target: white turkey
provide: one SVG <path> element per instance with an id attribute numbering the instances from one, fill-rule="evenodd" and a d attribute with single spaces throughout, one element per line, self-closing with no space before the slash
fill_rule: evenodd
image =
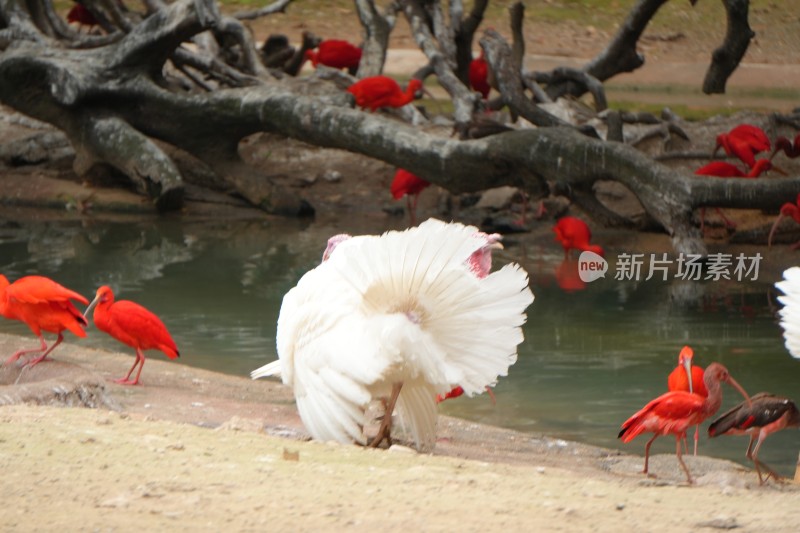
<path id="1" fill-rule="evenodd" d="M 433 448 L 437 413 L 435 395 L 447 393 L 457 384 L 469 395 L 480 393 L 504 376 L 517 357 L 517 346 L 524 340 L 521 327 L 526 321 L 525 310 L 533 300 L 525 270 L 512 263 L 491 274 L 491 249 L 498 246 L 499 236 L 484 234 L 474 227 L 432 219 L 402 232 L 391 231 L 379 236 L 333 236 L 319 266 L 306 273 L 284 297 L 278 321 L 276 341 L 279 360 L 253 371 L 252 378 L 279 375 L 293 389 L 302 422 L 316 440 L 368 444 L 363 428 L 367 422 L 365 411 L 372 400 L 383 400 L 386 411 L 376 437 L 369 444 L 377 445 L 390 437 L 392 415 L 395 411 L 419 451 Z"/>

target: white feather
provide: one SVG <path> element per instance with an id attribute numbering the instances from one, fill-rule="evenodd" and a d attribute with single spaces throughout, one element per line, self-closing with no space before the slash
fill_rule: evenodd
<path id="1" fill-rule="evenodd" d="M 467 394 L 480 393 L 507 373 L 508 367 L 516 361 L 518 344 L 523 341 L 521 327 L 526 319 L 524 311 L 533 300 L 525 271 L 512 264 L 480 280 L 467 266 L 468 257 L 487 243 L 475 227 L 429 220 L 413 229 L 376 236 L 359 236 L 339 243 L 324 263 L 306 274 L 284 298 L 278 322 L 276 341 L 283 381 L 293 388 L 302 420 L 314 439 L 364 443 L 364 411 L 371 400 L 388 397 L 394 384 L 403 383 L 396 411 L 418 449 L 430 449 L 435 441 L 436 406 L 435 394 L 448 392 L 455 383 L 462 386 Z M 264 375 L 261 368 L 252 374 Z"/>
<path id="2" fill-rule="evenodd" d="M 281 377 L 281 363 L 280 358 L 259 368 L 251 372 L 250 376 L 253 380 L 261 378 L 270 377 Z"/>
<path id="3" fill-rule="evenodd" d="M 783 304 L 783 308 L 779 312 L 781 319 L 780 323 L 784 331 L 785 346 L 792 356 L 796 358 L 800 358 L 800 267 L 792 267 L 783 272 L 784 280 L 776 283 L 776 287 L 785 294 L 777 298 Z"/>

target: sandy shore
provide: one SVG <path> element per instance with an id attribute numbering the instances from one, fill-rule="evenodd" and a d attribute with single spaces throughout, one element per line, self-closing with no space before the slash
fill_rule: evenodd
<path id="1" fill-rule="evenodd" d="M 278 383 L 214 373 L 150 358 L 143 373 L 143 387 L 123 387 L 108 381 L 126 372 L 131 355 L 87 349 L 71 343 L 56 351 L 56 360 L 22 373 L 16 366 L 0 370 L 0 409 L 0 492 L 3 496 L 3 531 L 75 530 L 246 531 L 344 530 L 355 527 L 410 528 L 425 531 L 459 530 L 618 531 L 651 531 L 737 528 L 742 531 L 796 531 L 800 516 L 798 485 L 770 483 L 760 488 L 753 472 L 733 463 L 706 457 L 688 457 L 687 462 L 698 483 L 688 487 L 673 455 L 657 455 L 650 465 L 657 478 L 642 477 L 640 456 L 442 417 L 435 454 L 422 456 L 401 446 L 379 450 L 307 441 L 288 390 Z M 0 348 L 5 354 L 21 342 L 19 337 L 0 335 Z"/>

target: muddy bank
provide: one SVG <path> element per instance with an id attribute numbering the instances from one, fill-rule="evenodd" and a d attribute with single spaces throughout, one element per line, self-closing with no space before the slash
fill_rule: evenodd
<path id="1" fill-rule="evenodd" d="M 525 529 L 584 531 L 627 531 L 737 527 L 743 531 L 794 531 L 800 520 L 797 485 L 772 483 L 760 488 L 754 473 L 734 463 L 706 457 L 687 457 L 687 464 L 697 479 L 697 486 L 688 487 L 672 454 L 654 456 L 650 465 L 657 478 L 641 476 L 642 457 L 533 434 L 523 434 L 442 416 L 434 455 L 421 455 L 398 446 L 386 451 L 308 441 L 288 390 L 278 383 L 219 374 L 150 358 L 143 374 L 144 387 L 123 387 L 108 381 L 126 372 L 132 357 L 68 344 L 57 350 L 55 360 L 24 372 L 6 366 L 0 373 L 0 398 L 7 400 L 26 388 L 30 404 L 0 405 L 0 490 L 4 496 L 5 531 L 56 530 L 220 530 L 309 530 L 371 527 L 434 530 L 456 527 L 472 530 Z M 69 390 L 88 386 L 94 391 L 89 402 L 95 409 L 81 408 Z M 1 335 L 0 350 L 4 354 L 18 345 L 20 337 Z"/>

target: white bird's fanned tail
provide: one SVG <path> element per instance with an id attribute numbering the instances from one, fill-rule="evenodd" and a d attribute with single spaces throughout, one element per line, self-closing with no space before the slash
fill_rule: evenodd
<path id="1" fill-rule="evenodd" d="M 777 298 L 783 304 L 783 308 L 779 312 L 781 319 L 780 323 L 784 331 L 785 346 L 792 356 L 796 358 L 800 358 L 800 267 L 793 267 L 786 270 L 783 274 L 784 280 L 776 283 L 776 287 L 785 294 Z"/>
<path id="2" fill-rule="evenodd" d="M 413 229 L 376 236 L 360 236 L 341 242 L 320 266 L 307 273 L 285 297 L 278 322 L 277 345 L 284 382 L 293 387 L 300 415 L 314 439 L 363 442 L 364 411 L 369 401 L 389 397 L 393 384 L 403 383 L 397 405 L 398 417 L 419 449 L 430 449 L 435 441 L 436 408 L 434 395 L 447 392 L 457 384 L 468 394 L 482 393 L 487 385 L 493 385 L 517 359 L 516 346 L 523 341 L 521 327 L 526 320 L 525 309 L 533 300 L 526 273 L 518 265 L 510 265 L 481 279 L 466 264 L 472 253 L 487 244 L 486 236 L 473 227 L 430 220 Z M 274 367 L 265 371 L 257 370 L 258 376 L 275 371 Z"/>

